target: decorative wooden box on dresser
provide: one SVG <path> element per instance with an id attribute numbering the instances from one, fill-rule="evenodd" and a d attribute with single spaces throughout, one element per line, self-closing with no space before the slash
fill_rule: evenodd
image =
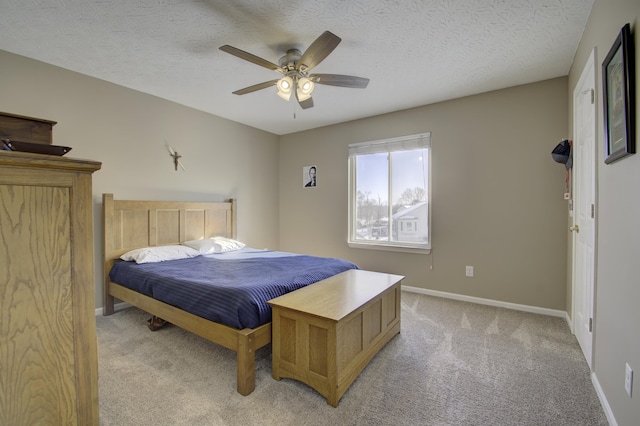
<path id="1" fill-rule="evenodd" d="M 20 152 L 0 151 L 0 425 L 98 425 L 97 347 L 95 318 L 93 256 L 92 173 L 100 169 L 99 162 Z"/>

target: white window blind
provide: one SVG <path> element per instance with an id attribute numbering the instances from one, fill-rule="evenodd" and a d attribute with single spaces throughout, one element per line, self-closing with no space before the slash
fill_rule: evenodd
<path id="1" fill-rule="evenodd" d="M 395 151 L 410 150 L 414 149 L 427 148 L 431 146 L 431 133 L 424 133 L 422 134 L 412 135 L 410 136 L 386 139 L 373 142 L 358 143 L 349 145 L 349 155 L 351 156 L 363 154 L 371 154 Z"/>

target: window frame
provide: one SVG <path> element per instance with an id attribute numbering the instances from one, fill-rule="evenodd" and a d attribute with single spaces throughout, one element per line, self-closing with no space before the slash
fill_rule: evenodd
<path id="1" fill-rule="evenodd" d="M 348 167 L 348 229 L 347 242 L 349 247 L 354 248 L 425 254 L 431 253 L 432 231 L 431 217 L 432 203 L 432 193 L 431 189 L 432 179 L 432 156 L 431 132 L 423 133 L 359 143 L 349 144 Z M 377 240 L 365 240 L 355 238 L 355 223 L 357 219 L 353 216 L 357 213 L 356 160 L 357 156 L 371 153 L 394 152 L 421 148 L 428 149 L 427 168 L 427 185 L 425 189 L 427 193 L 427 242 L 423 243 Z M 393 180 L 391 176 L 392 165 L 388 164 L 389 176 L 389 186 Z M 388 206 L 390 213 L 393 203 L 389 195 Z"/>

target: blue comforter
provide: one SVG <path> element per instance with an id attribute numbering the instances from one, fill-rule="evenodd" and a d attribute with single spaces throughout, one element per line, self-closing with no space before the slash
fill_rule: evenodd
<path id="1" fill-rule="evenodd" d="M 204 318 L 240 329 L 253 328 L 271 321 L 271 308 L 266 301 L 350 269 L 359 269 L 356 265 L 346 260 L 302 255 L 285 254 L 281 256 L 226 256 L 200 256 L 192 258 L 154 263 L 138 264 L 128 261 L 117 261 L 109 273 L 111 281 Z"/>

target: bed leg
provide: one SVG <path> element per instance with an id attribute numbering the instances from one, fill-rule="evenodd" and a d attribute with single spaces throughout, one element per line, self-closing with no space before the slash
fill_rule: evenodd
<path id="1" fill-rule="evenodd" d="M 114 310 L 115 300 L 113 296 L 106 294 L 104 295 L 103 306 L 103 316 L 107 316 L 113 314 Z"/>
<path id="2" fill-rule="evenodd" d="M 237 392 L 244 396 L 249 395 L 255 388 L 255 339 L 252 335 L 239 332 L 238 337 L 237 364 Z"/>

